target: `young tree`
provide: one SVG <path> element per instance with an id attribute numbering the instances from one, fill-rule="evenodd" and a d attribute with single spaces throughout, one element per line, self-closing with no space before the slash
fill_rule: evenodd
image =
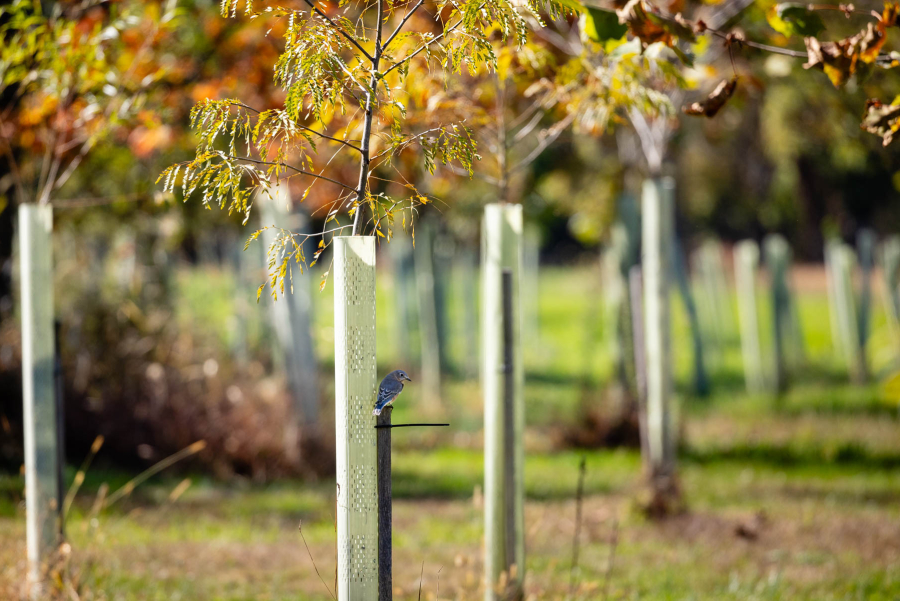
<path id="1" fill-rule="evenodd" d="M 682 107 L 685 115 L 714 117 L 734 95 L 740 81 L 735 55 L 744 48 L 808 59 L 803 68 L 823 70 L 835 86 L 842 86 L 853 77 L 859 84 L 877 67 L 891 68 L 900 64 L 893 53 L 882 52 L 889 28 L 896 25 L 898 6 L 888 1 L 881 10 L 866 13 L 849 6 L 775 4 L 766 13 L 767 22 L 784 39 L 803 36 L 806 52 L 748 40 L 744 33 L 721 29 L 748 5 L 740 2 L 728 4 L 709 17 L 701 16 L 703 7 L 694 10 L 694 18 L 685 18 L 681 13 L 689 8 L 684 2 L 674 2 L 664 9 L 647 0 L 629 0 L 612 8 L 580 4 L 584 36 L 595 43 L 581 69 L 572 70 L 575 79 L 585 82 L 576 88 L 571 106 L 590 115 L 601 115 L 600 126 L 627 120 L 634 128 L 644 155 L 647 173 L 657 184 L 645 194 L 644 220 L 653 226 L 644 228 L 644 262 L 651 260 L 653 269 L 644 269 L 647 327 L 663 337 L 655 342 L 648 340 L 648 352 L 660 360 L 658 386 L 653 386 L 652 368 L 648 376 L 650 399 L 649 435 L 660 439 L 644 447 L 650 449 L 651 508 L 666 509 L 675 492 L 674 437 L 671 404 L 671 370 L 666 341 L 668 334 L 667 302 L 668 288 L 660 257 L 668 243 L 654 238 L 671 236 L 672 185 L 660 185 L 669 142 L 679 127 L 671 107 L 681 101 L 697 72 L 694 54 L 702 55 L 709 65 L 719 59 L 732 71 L 732 76 L 719 81 L 707 98 Z M 889 106 L 870 99 L 862 127 L 883 137 L 886 146 L 900 127 L 900 101 Z M 642 98 L 658 100 L 651 111 L 640 110 L 640 103 L 626 108 L 625 114 L 611 116 L 607 100 L 615 91 L 630 88 L 616 79 L 615 72 L 624 70 L 643 91 Z M 829 10 L 849 18 L 862 15 L 875 21 L 868 23 L 863 31 L 838 41 L 821 41 L 826 25 L 820 15 Z M 725 52 L 716 52 L 708 40 L 721 39 Z M 584 128 L 583 119 L 575 123 Z"/>
<path id="2" fill-rule="evenodd" d="M 198 190 L 205 205 L 214 205 L 249 216 L 254 193 L 266 193 L 280 180 L 303 179 L 305 196 L 313 185 L 327 186 L 334 200 L 329 205 L 322 233 L 298 235 L 282 229 L 269 249 L 270 285 L 273 296 L 281 293 L 293 276 L 293 265 L 314 264 L 335 235 L 371 233 L 389 240 L 397 227 L 410 228 L 417 208 L 430 201 L 413 182 L 403 181 L 404 196 L 388 195 L 375 171 L 391 169 L 405 149 L 421 151 L 423 168 L 432 173 L 437 163 L 457 162 L 468 173 L 478 156 L 472 129 L 463 121 L 446 122 L 432 112 L 426 116 L 437 125 L 416 131 L 409 126 L 425 120 L 408 111 L 411 105 L 427 106 L 427 96 L 440 92 L 441 73 L 496 68 L 497 57 L 490 39 L 493 34 L 523 45 L 528 31 L 524 13 L 538 14 L 537 2 L 521 4 L 505 0 L 429 1 L 319 4 L 306 0 L 304 8 L 267 7 L 257 11 L 251 1 L 244 4 L 244 13 L 251 19 L 268 17 L 284 24 L 284 49 L 275 66 L 275 80 L 285 91 L 284 105 L 273 109 L 254 108 L 237 99 L 205 100 L 195 106 L 191 119 L 200 139 L 195 159 L 170 166 L 158 178 L 169 191 L 180 185 L 187 196 Z M 313 257 L 305 257 L 301 244 L 309 235 L 321 238 Z M 339 156 L 349 156 L 359 173 L 351 180 L 340 166 Z M 240 0 L 226 0 L 221 4 L 224 16 L 237 17 Z M 567 10 L 554 0 L 544 5 L 552 15 Z M 350 215 L 351 222 L 341 223 L 340 214 Z"/>

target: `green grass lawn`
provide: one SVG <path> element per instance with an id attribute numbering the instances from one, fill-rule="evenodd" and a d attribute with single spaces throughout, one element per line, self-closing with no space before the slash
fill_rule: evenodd
<path id="1" fill-rule="evenodd" d="M 612 403 L 603 392 L 612 375 L 612 346 L 601 305 L 599 275 L 590 267 L 541 271 L 538 341 L 526 351 L 528 420 L 526 472 L 527 594 L 530 599 L 754 600 L 759 599 L 900 599 L 900 446 L 897 400 L 886 398 L 880 381 L 890 373 L 891 345 L 881 310 L 874 313 L 870 356 L 876 377 L 868 386 L 852 387 L 832 349 L 826 298 L 813 290 L 799 296 L 807 360 L 791 374 L 792 389 L 780 399 L 745 395 L 739 345 L 732 334 L 709 360 L 713 394 L 702 400 L 691 393 L 691 360 L 687 324 L 679 300 L 673 306 L 676 370 L 683 437 L 679 473 L 688 511 L 663 522 L 648 522 L 636 507 L 643 493 L 640 456 L 633 449 L 573 451 L 555 446 L 557 429 L 580 421 L 584 405 Z M 263 486 L 238 480 L 224 483 L 197 476 L 185 493 L 173 501 L 169 494 L 183 479 L 170 474 L 153 478 L 131 498 L 97 515 L 90 509 L 102 482 L 121 487 L 129 475 L 92 470 L 71 515 L 69 577 L 80 599 L 200 600 L 331 599 L 335 571 L 334 482 L 278 482 Z M 416 599 L 426 599 L 481 599 L 482 500 L 481 405 L 477 380 L 456 375 L 444 382 L 444 406 L 434 413 L 453 423 L 448 430 L 397 433 L 394 453 L 395 599 Z M 24 525 L 20 478 L 0 476 L 0 598 L 15 598 L 24 572 Z M 572 572 L 572 555 L 578 463 L 584 455 L 587 465 L 579 567 Z M 227 343 L 227 307 L 212 306 L 204 320 L 193 320 L 192 309 L 186 302 L 180 318 Z M 316 296 L 316 339 L 327 370 L 330 359 L 330 292 Z M 219 291 L 234 288 L 226 273 L 190 277 L 191 298 L 204 299 L 203 286 Z M 378 339 L 390 341 L 393 319 L 387 286 L 379 290 Z M 420 416 L 414 384 L 397 405 L 396 422 Z M 457 375 L 465 373 L 466 343 L 461 335 L 450 342 Z M 397 363 L 398 349 L 387 342 L 378 347 L 378 362 L 384 369 Z M 462 303 L 453 302 L 449 322 L 463 325 Z"/>

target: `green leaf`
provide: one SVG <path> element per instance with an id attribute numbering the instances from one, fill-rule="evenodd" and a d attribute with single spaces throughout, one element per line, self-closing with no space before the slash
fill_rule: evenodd
<path id="1" fill-rule="evenodd" d="M 570 9 L 576 12 L 585 12 L 585 10 L 593 10 L 586 7 L 578 0 L 555 0 L 555 3 Z"/>
<path id="2" fill-rule="evenodd" d="M 815 37 L 825 29 L 825 25 L 818 14 L 810 9 L 805 5 L 797 3 L 781 3 L 770 7 L 766 12 L 767 21 L 774 30 L 788 37 L 796 35 L 807 37 Z"/>
<path id="3" fill-rule="evenodd" d="M 601 43 L 612 40 L 618 40 L 622 38 L 626 35 L 628 29 L 626 25 L 619 22 L 619 17 L 615 12 L 602 10 L 592 7 L 585 7 L 586 11 L 584 17 L 584 33 L 594 42 Z"/>

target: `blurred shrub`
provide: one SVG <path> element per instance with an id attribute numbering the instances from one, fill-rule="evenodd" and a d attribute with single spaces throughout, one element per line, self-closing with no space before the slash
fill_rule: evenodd
<path id="1" fill-rule="evenodd" d="M 208 445 L 186 468 L 207 470 L 218 477 L 244 476 L 259 480 L 298 475 L 313 477 L 334 471 L 333 442 L 319 432 L 303 432 L 291 412 L 291 401 L 281 378 L 268 375 L 269 349 L 261 340 L 245 360 L 235 361 L 225 340 L 233 321 L 228 315 L 233 289 L 220 294 L 225 297 L 212 299 L 180 292 L 178 282 L 196 272 L 230 269 L 226 253 L 210 253 L 205 264 L 185 265 L 180 242 L 186 238 L 177 214 L 137 217 L 123 225 L 119 217 L 96 212 L 73 228 L 63 221 L 55 235 L 57 313 L 61 321 L 59 345 L 63 363 L 68 457 L 72 463 L 82 460 L 97 434 L 106 438 L 100 459 L 127 468 L 145 467 L 203 438 Z M 0 331 L 0 466 L 15 469 L 21 464 L 21 386 L 18 319 L 4 319 Z M 221 333 L 210 332 L 209 320 L 184 319 L 186 298 L 196 304 L 188 313 L 207 314 L 212 301 L 224 306 L 212 311 L 221 323 Z M 212 230 L 208 246 L 226 248 L 241 241 L 230 229 Z M 188 275 L 176 278 L 176 270 Z"/>

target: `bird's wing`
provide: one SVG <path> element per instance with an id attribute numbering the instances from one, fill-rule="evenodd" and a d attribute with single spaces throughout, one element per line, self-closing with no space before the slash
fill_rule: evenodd
<path id="1" fill-rule="evenodd" d="M 377 399 L 376 406 L 381 407 L 394 400 L 402 388 L 398 390 L 386 385 L 379 388 Z"/>

